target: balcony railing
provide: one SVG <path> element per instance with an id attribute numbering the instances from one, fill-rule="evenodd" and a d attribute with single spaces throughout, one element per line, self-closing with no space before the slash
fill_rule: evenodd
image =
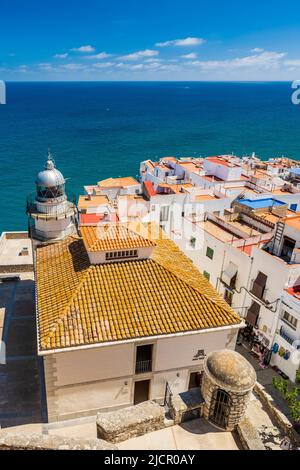
<path id="1" fill-rule="evenodd" d="M 40 219 L 47 220 L 67 218 L 69 216 L 73 214 L 76 209 L 76 196 L 72 193 L 66 192 L 67 200 L 60 202 L 60 198 L 57 199 L 53 198 L 50 203 L 42 202 L 37 201 L 36 197 L 36 193 L 32 193 L 27 196 L 26 207 L 26 211 L 29 216 Z M 54 205 L 57 201 L 57 207 Z"/>
<path id="2" fill-rule="evenodd" d="M 41 241 L 59 239 L 66 236 L 71 235 L 75 232 L 75 227 L 76 226 L 72 225 L 68 227 L 64 230 L 58 231 L 46 231 L 44 232 L 37 229 L 32 225 L 29 225 L 28 230 L 29 236 L 30 238 L 34 238 Z"/>
<path id="3" fill-rule="evenodd" d="M 136 362 L 136 366 L 135 373 L 137 374 L 141 374 L 148 373 L 152 371 L 152 360 L 147 360 L 143 361 L 138 361 Z"/>

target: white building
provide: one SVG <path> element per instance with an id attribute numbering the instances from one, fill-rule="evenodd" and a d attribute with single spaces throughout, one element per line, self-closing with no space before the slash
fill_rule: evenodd
<path id="1" fill-rule="evenodd" d="M 300 215 L 278 221 L 273 239 L 262 248 L 254 248 L 253 253 L 252 285 L 250 291 L 252 302 L 250 309 L 251 323 L 259 328 L 266 339 L 268 345 L 274 349 L 271 358 L 271 363 L 279 367 L 293 382 L 300 365 L 300 355 L 296 353 L 300 343 L 298 295 L 297 294 L 300 283 Z"/>
<path id="2" fill-rule="evenodd" d="M 243 326 L 240 318 L 221 298 L 183 253 L 152 224 L 145 227 L 120 224 L 108 224 L 101 227 L 81 227 L 82 238 L 71 236 L 62 241 L 37 248 L 36 261 L 38 352 L 44 359 L 46 389 L 49 421 L 54 421 L 94 414 L 99 410 L 116 409 L 153 398 L 163 403 L 167 382 L 173 393 L 179 393 L 199 385 L 204 359 L 209 352 L 225 348 L 234 350 L 238 331 Z"/>

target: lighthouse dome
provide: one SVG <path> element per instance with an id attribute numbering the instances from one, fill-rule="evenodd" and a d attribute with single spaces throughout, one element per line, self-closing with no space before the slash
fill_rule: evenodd
<path id="1" fill-rule="evenodd" d="M 41 186 L 47 188 L 51 188 L 61 186 L 65 184 L 65 180 L 61 172 L 58 170 L 56 168 L 53 160 L 51 154 L 49 154 L 43 170 L 38 173 L 36 179 L 36 184 L 37 186 Z"/>

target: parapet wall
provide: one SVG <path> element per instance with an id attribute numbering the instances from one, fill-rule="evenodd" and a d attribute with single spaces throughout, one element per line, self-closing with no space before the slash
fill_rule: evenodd
<path id="1" fill-rule="evenodd" d="M 97 435 L 99 439 L 103 439 L 108 442 L 117 443 L 155 431 L 164 428 L 164 422 L 165 412 L 163 407 L 156 403 L 151 401 L 150 401 L 116 411 L 103 413 L 98 413 L 97 418 Z"/>
<path id="2" fill-rule="evenodd" d="M 0 433 L 0 450 L 116 450 L 117 447 L 107 442 L 97 439 L 84 439 L 66 438 L 54 435 L 24 434 L 9 433 L 9 432 L 4 431 Z"/>
<path id="3" fill-rule="evenodd" d="M 0 273 L 8 273 L 6 274 L 13 273 L 18 273 L 22 272 L 26 273 L 33 272 L 33 264 L 24 264 L 22 265 L 0 265 Z"/>
<path id="4" fill-rule="evenodd" d="M 264 387 L 261 384 L 257 383 L 254 388 L 254 392 L 256 393 L 260 400 L 266 408 L 271 415 L 280 430 L 291 439 L 291 441 L 295 446 L 300 447 L 300 436 L 293 427 L 292 423 L 288 419 L 277 407 L 274 402 L 272 396 L 268 394 Z"/>

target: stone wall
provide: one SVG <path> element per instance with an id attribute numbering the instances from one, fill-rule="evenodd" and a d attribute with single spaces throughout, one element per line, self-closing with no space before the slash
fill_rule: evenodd
<path id="1" fill-rule="evenodd" d="M 103 413 L 98 413 L 97 418 L 97 435 L 99 439 L 114 443 L 121 442 L 136 437 L 164 428 L 164 423 L 165 411 L 163 407 L 151 401 L 143 403 L 116 411 Z"/>
<path id="2" fill-rule="evenodd" d="M 117 450 L 116 446 L 102 440 L 94 439 L 84 439 L 66 438 L 53 435 L 31 434 L 18 434 L 2 431 L 0 434 L 0 450 Z"/>
<path id="3" fill-rule="evenodd" d="M 22 264 L 20 265 L 0 265 L 0 273 L 10 273 L 29 272 L 33 272 L 33 264 Z"/>
<path id="4" fill-rule="evenodd" d="M 255 427 L 251 424 L 249 420 L 245 417 L 242 421 L 239 422 L 236 428 L 237 433 L 239 437 L 241 444 L 244 450 L 266 450 Z"/>
<path id="5" fill-rule="evenodd" d="M 202 413 L 204 402 L 202 395 L 199 388 L 195 388 L 187 392 L 181 393 L 177 395 L 173 395 L 171 398 L 171 406 L 170 413 L 175 425 L 183 422 L 186 414 L 192 412 L 199 411 L 199 417 L 202 417 Z"/>
<path id="6" fill-rule="evenodd" d="M 28 232 L 6 232 L 5 234 L 5 238 L 8 239 L 28 239 Z"/>
<path id="7" fill-rule="evenodd" d="M 300 436 L 293 427 L 292 423 L 288 419 L 276 406 L 272 397 L 269 395 L 261 384 L 257 383 L 254 388 L 254 392 L 255 392 L 267 410 L 271 415 L 280 430 L 291 439 L 291 441 L 295 446 L 300 447 Z"/>

